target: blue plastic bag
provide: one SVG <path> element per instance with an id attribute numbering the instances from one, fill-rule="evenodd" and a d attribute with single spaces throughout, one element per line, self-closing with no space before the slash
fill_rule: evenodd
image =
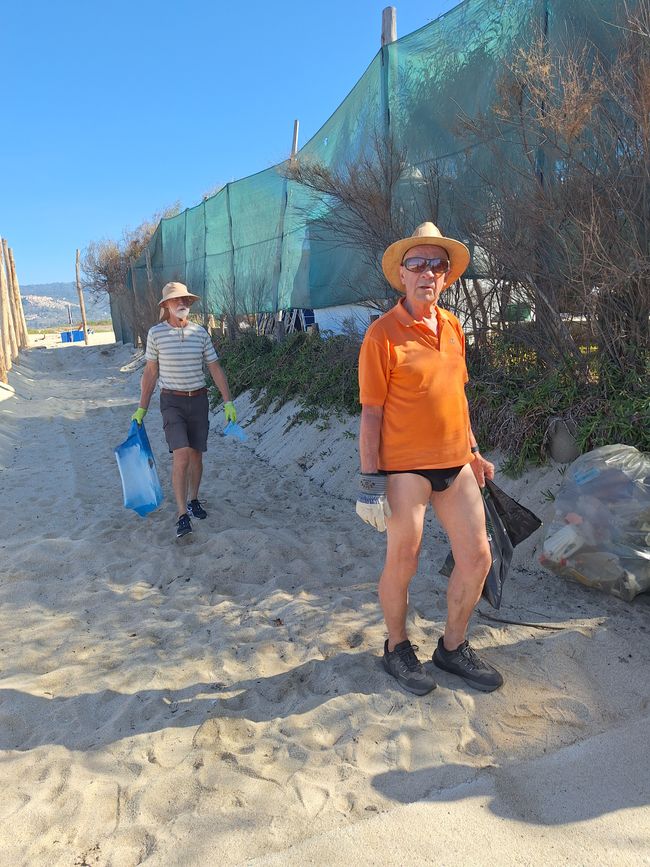
<path id="1" fill-rule="evenodd" d="M 230 421 L 226 426 L 223 431 L 224 436 L 232 436 L 242 442 L 247 442 L 248 436 L 244 430 L 235 422 Z"/>
<path id="2" fill-rule="evenodd" d="M 114 450 L 121 478 L 124 498 L 124 506 L 133 510 L 143 517 L 157 508 L 163 500 L 163 494 L 156 468 L 153 455 L 144 424 L 140 425 L 132 421 L 127 439 Z"/>

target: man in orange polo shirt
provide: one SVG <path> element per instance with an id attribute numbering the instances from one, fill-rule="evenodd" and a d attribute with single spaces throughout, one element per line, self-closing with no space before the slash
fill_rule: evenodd
<path id="1" fill-rule="evenodd" d="M 468 624 L 492 562 L 480 489 L 494 474 L 494 465 L 482 457 L 471 428 L 464 386 L 468 379 L 465 361 L 465 341 L 459 321 L 449 312 L 437 306 L 439 295 L 465 271 L 471 257 L 465 244 L 443 236 L 433 223 L 422 223 L 411 237 L 393 243 L 384 254 L 381 266 L 390 284 L 405 295 L 390 311 L 371 324 L 365 336 L 359 358 L 360 399 L 362 406 L 360 433 L 360 491 L 356 509 L 361 518 L 382 532 L 387 529 L 387 555 L 378 590 L 388 633 L 384 648 L 383 665 L 404 689 L 422 696 L 436 687 L 435 680 L 418 659 L 406 631 L 408 588 L 417 568 L 427 504 L 431 504 L 450 541 L 455 565 L 448 582 L 446 627 L 432 658 L 435 665 L 482 691 L 492 691 L 503 684 L 502 676 L 470 647 L 466 637 Z"/>

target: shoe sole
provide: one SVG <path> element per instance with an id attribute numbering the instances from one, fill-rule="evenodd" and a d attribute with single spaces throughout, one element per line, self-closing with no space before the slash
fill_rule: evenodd
<path id="1" fill-rule="evenodd" d="M 436 667 L 448 673 L 458 677 L 465 681 L 469 685 L 482 692 L 492 692 L 499 688 L 503 685 L 503 680 L 501 683 L 494 685 L 486 685 L 472 680 L 465 675 L 440 663 L 434 655 L 432 660 Z"/>
<path id="2" fill-rule="evenodd" d="M 434 683 L 433 686 L 421 689 L 413 688 L 407 686 L 401 683 L 396 676 L 390 669 L 385 661 L 382 659 L 383 666 L 386 672 L 395 679 L 398 686 L 408 693 L 414 694 L 420 696 L 424 696 L 436 689 L 437 684 Z"/>
<path id="3" fill-rule="evenodd" d="M 176 536 L 176 544 L 185 544 L 191 541 L 192 537 L 192 530 L 180 536 Z"/>

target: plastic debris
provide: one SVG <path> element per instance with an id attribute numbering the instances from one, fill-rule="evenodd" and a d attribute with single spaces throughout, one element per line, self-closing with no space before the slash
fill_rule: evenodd
<path id="1" fill-rule="evenodd" d="M 617 444 L 601 447 L 581 456 L 570 465 L 556 498 L 554 516 L 546 532 L 540 563 L 554 572 L 629 601 L 638 594 L 650 589 L 650 456 L 631 446 Z"/>
<path id="2" fill-rule="evenodd" d="M 246 442 L 248 440 L 248 436 L 244 430 L 235 422 L 230 421 L 226 426 L 223 431 L 224 436 L 231 436 L 242 442 Z"/>

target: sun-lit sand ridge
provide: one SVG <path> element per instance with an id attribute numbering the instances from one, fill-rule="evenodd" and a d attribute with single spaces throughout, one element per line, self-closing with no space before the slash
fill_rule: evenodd
<path id="1" fill-rule="evenodd" d="M 0 865 L 388 864 L 650 864 L 649 596 L 631 605 L 562 581 L 536 565 L 541 533 L 518 549 L 501 611 L 479 606 L 488 616 L 557 628 L 535 628 L 474 617 L 472 639 L 504 673 L 507 685 L 495 694 L 476 694 L 439 671 L 439 689 L 422 700 L 405 694 L 383 673 L 379 658 L 385 632 L 375 593 L 384 540 L 354 516 L 357 419 L 284 430 L 291 406 L 249 423 L 247 445 L 220 437 L 221 413 L 213 416 L 203 489 L 209 519 L 196 524 L 191 545 L 175 544 L 166 447 L 155 405 L 145 420 L 167 497 L 161 509 L 144 520 L 124 509 L 112 448 L 124 438 L 137 397 L 142 360 L 128 348 L 109 344 L 97 333 L 91 346 L 59 344 L 52 334 L 19 357 L 0 402 Z M 444 623 L 444 580 L 437 573 L 448 547 L 431 521 L 411 599 L 411 638 L 429 658 Z M 501 485 L 544 517 L 550 509 L 541 492 L 559 484 L 559 469 L 551 467 Z M 236 402 L 244 426 L 255 414 L 244 396 Z"/>

